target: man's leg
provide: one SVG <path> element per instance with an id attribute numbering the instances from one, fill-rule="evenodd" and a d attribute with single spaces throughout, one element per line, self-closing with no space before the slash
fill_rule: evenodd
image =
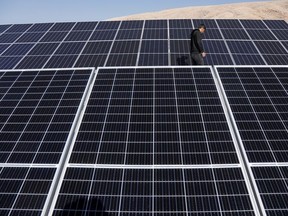
<path id="1" fill-rule="evenodd" d="M 196 54 L 192 53 L 191 56 L 192 61 L 192 65 L 204 65 L 204 61 L 202 56 L 200 55 L 202 54 L 194 53 Z"/>

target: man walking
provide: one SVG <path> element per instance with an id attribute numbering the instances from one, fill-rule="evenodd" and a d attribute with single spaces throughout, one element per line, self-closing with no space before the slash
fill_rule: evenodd
<path id="1" fill-rule="evenodd" d="M 206 27 L 204 24 L 200 24 L 198 28 L 199 29 L 194 29 L 191 33 L 190 53 L 191 55 L 192 61 L 192 65 L 204 65 L 204 60 L 202 59 L 206 56 L 206 52 L 204 50 L 202 43 L 202 34 L 206 31 Z"/>

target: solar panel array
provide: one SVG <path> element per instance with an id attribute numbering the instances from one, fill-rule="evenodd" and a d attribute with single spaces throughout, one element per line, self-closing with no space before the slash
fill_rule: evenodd
<path id="1" fill-rule="evenodd" d="M 288 156 L 287 147 L 287 124 L 288 24 L 280 20 L 151 20 L 21 24 L 0 26 L 0 154 L 0 215 L 177 215 L 217 215 L 221 216 L 286 215 L 288 211 L 286 202 L 288 193 L 287 178 Z M 201 23 L 205 23 L 207 27 L 203 42 L 208 54 L 204 64 L 217 66 L 192 67 L 189 53 L 190 31 Z"/>
<path id="2" fill-rule="evenodd" d="M 189 53 L 190 34 L 192 29 L 197 27 L 201 23 L 205 23 L 207 27 L 204 40 L 204 47 L 208 54 L 205 63 L 209 65 L 281 65 L 287 65 L 288 59 L 288 48 L 287 39 L 288 25 L 285 21 L 277 20 L 187 20 L 150 20 L 128 21 L 115 21 L 64 23 L 47 23 L 4 25 L 0 25 L 0 69 L 60 68 L 77 67 L 122 66 L 156 66 L 179 65 L 192 65 Z"/>

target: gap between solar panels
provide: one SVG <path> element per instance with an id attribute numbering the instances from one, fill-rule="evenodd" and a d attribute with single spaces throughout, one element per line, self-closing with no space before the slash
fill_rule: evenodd
<path id="1" fill-rule="evenodd" d="M 59 162 L 59 165 L 56 172 L 45 204 L 43 208 L 42 216 L 43 215 L 45 215 L 47 210 L 47 206 L 51 206 L 51 203 L 54 199 L 50 196 L 56 193 L 57 186 L 65 174 L 65 166 L 67 166 L 68 160 L 71 153 L 72 148 L 71 146 L 75 141 L 80 124 L 84 114 L 85 108 L 86 105 L 88 101 L 87 101 L 90 95 L 89 94 L 93 85 L 93 83 L 96 77 L 95 68 L 88 68 L 88 70 L 91 70 L 91 75 L 90 73 L 89 79 L 86 84 L 85 91 L 84 89 L 83 95 L 73 122 L 73 124 L 70 130 L 69 137 L 68 135 L 67 141 L 63 150 L 63 153 Z"/>

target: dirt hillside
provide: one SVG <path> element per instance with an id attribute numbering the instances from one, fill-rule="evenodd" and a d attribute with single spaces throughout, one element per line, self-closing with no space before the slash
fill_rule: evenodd
<path id="1" fill-rule="evenodd" d="M 157 12 L 146 13 L 114 18 L 108 20 L 120 20 L 159 19 L 279 19 L 288 21 L 288 0 L 274 0 L 266 2 L 251 2 L 228 4 L 223 5 L 207 6 L 188 7 L 165 10 Z"/>

